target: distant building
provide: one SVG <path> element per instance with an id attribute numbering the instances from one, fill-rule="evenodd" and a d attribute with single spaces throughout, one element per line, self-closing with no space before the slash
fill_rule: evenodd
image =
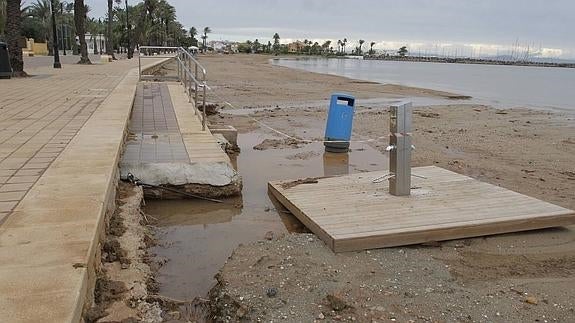
<path id="1" fill-rule="evenodd" d="M 87 42 L 88 53 L 94 53 L 94 47 L 96 46 L 98 53 L 107 51 L 106 50 L 106 45 L 105 36 L 102 34 L 93 35 L 89 33 L 86 33 L 85 36 L 86 44 Z M 76 42 L 79 43 L 79 41 Z"/>
<path id="2" fill-rule="evenodd" d="M 292 53 L 296 53 L 299 52 L 305 48 L 305 46 L 303 42 L 299 41 L 294 41 L 296 42 L 289 43 L 288 46 L 288 52 Z"/>
<path id="3" fill-rule="evenodd" d="M 209 47 L 212 47 L 214 51 L 219 52 L 223 52 L 226 50 L 227 46 L 226 42 L 222 41 L 213 41 L 209 43 Z"/>

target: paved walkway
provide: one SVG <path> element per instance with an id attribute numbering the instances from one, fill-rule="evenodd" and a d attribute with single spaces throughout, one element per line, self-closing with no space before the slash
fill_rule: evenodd
<path id="1" fill-rule="evenodd" d="M 105 214 L 113 209 L 115 189 L 118 174 L 117 168 L 138 79 L 136 59 L 98 66 L 65 65 L 61 71 L 43 67 L 27 71 L 36 77 L 0 81 L 0 163 L 1 181 L 0 268 L 0 322 L 79 322 L 84 304 L 90 301 L 90 292 L 95 282 L 95 256 L 98 252 Z"/>
<path id="2" fill-rule="evenodd" d="M 135 98 L 129 127 L 130 133 L 130 137 L 126 144 L 123 161 L 127 163 L 149 162 L 162 163 L 191 163 L 180 132 L 175 112 L 167 85 L 162 83 L 140 83 L 138 87 Z"/>
<path id="3" fill-rule="evenodd" d="M 22 79 L 0 80 L 0 224 L 8 215 L 49 166 L 60 154 L 97 108 L 117 85 L 129 69 L 133 68 L 137 60 L 115 62 L 114 64 L 90 66 L 66 65 L 60 71 L 47 67 L 28 70 L 33 77 Z"/>
<path id="4" fill-rule="evenodd" d="M 197 114 L 193 103 L 188 102 L 188 98 L 181 84 L 173 82 L 157 83 L 151 81 L 139 84 L 129 125 L 130 134 L 125 146 L 125 151 L 120 164 L 122 176 L 130 172 L 145 183 L 155 185 L 175 185 L 190 189 L 189 193 L 199 193 L 192 190 L 198 185 L 229 187 L 224 190 L 208 190 L 214 194 L 230 194 L 240 187 L 241 179 L 233 167 L 229 158 L 209 129 L 203 131 L 199 114 Z M 154 190 L 155 193 L 145 192 L 158 198 L 167 198 L 166 192 Z M 198 188 L 203 196 L 205 190 Z"/>

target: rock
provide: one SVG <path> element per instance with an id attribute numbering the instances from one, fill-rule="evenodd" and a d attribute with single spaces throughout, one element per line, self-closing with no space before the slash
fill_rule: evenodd
<path id="1" fill-rule="evenodd" d="M 526 296 L 525 302 L 529 304 L 536 305 L 538 304 L 538 299 L 533 296 L 528 296 L 527 298 Z"/>
<path id="2" fill-rule="evenodd" d="M 325 315 L 322 313 L 320 313 L 317 318 L 320 320 L 321 320 L 325 319 Z"/>
<path id="3" fill-rule="evenodd" d="M 271 298 L 275 297 L 276 296 L 278 291 L 277 290 L 275 287 L 271 287 L 266 290 L 266 295 Z"/>
<path id="4" fill-rule="evenodd" d="M 333 294 L 329 294 L 325 297 L 329 305 L 333 310 L 337 311 L 341 311 L 349 307 L 350 307 L 342 298 Z"/>
<path id="5" fill-rule="evenodd" d="M 274 233 L 272 231 L 268 231 L 268 233 L 267 231 L 264 237 L 266 240 L 270 240 L 270 241 L 274 239 Z"/>
<path id="6" fill-rule="evenodd" d="M 236 315 L 238 318 L 242 318 L 247 314 L 248 310 L 245 306 L 241 306 L 237 309 L 236 314 Z"/>

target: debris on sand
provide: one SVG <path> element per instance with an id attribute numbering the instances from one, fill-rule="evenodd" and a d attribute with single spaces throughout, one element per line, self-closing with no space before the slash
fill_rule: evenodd
<path id="1" fill-rule="evenodd" d="M 302 147 L 306 143 L 303 141 L 290 138 L 285 139 L 266 139 L 259 144 L 253 147 L 254 150 L 281 149 L 288 148 L 297 149 Z"/>
<path id="2" fill-rule="evenodd" d="M 309 178 L 301 179 L 294 181 L 282 183 L 281 185 L 283 189 L 287 189 L 292 188 L 299 185 L 304 184 L 316 184 L 318 183 L 318 179 L 320 179 L 323 177 L 311 177 Z"/>
<path id="3" fill-rule="evenodd" d="M 308 151 L 306 152 L 302 152 L 287 156 L 286 159 L 291 160 L 307 160 L 320 155 L 318 152 L 314 151 Z"/>
<path id="4" fill-rule="evenodd" d="M 218 105 L 214 103 L 206 103 L 205 108 L 205 114 L 209 116 L 218 114 L 221 107 Z M 203 104 L 199 104 L 198 106 L 198 110 L 201 111 L 203 111 Z"/>
<path id="5" fill-rule="evenodd" d="M 326 296 L 326 300 L 329 305 L 333 310 L 337 311 L 341 311 L 347 308 L 348 308 L 352 307 L 350 306 L 339 296 L 335 294 L 329 294 Z"/>
<path id="6" fill-rule="evenodd" d="M 538 303 L 538 299 L 532 296 L 528 296 L 527 298 L 526 296 L 525 303 L 527 303 L 533 305 L 537 305 Z"/>
<path id="7" fill-rule="evenodd" d="M 413 113 L 422 117 L 429 118 L 439 118 L 439 113 L 434 112 L 420 111 L 416 111 Z"/>
<path id="8" fill-rule="evenodd" d="M 150 290 L 149 282 L 153 274 L 147 261 L 146 248 L 153 243 L 152 234 L 146 226 L 142 225 L 144 220 L 140 208 L 143 198 L 143 192 L 141 187 L 120 183 L 118 190 L 117 205 L 117 210 L 106 217 L 106 236 L 101 246 L 101 257 L 99 262 L 96 266 L 96 284 L 93 297 L 93 302 L 84 314 L 84 321 L 89 323 L 94 322 L 135 322 L 158 323 L 163 321 L 162 315 L 163 311 L 157 302 L 147 302 Z"/>
<path id="9" fill-rule="evenodd" d="M 560 174 L 567 176 L 567 179 L 571 180 L 575 180 L 575 172 L 571 171 L 561 171 Z"/>

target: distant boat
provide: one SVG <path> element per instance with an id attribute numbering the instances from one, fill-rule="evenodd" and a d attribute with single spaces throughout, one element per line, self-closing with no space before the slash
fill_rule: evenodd
<path id="1" fill-rule="evenodd" d="M 362 60 L 364 59 L 364 57 L 359 55 L 346 55 L 345 58 L 351 59 L 355 59 Z"/>

